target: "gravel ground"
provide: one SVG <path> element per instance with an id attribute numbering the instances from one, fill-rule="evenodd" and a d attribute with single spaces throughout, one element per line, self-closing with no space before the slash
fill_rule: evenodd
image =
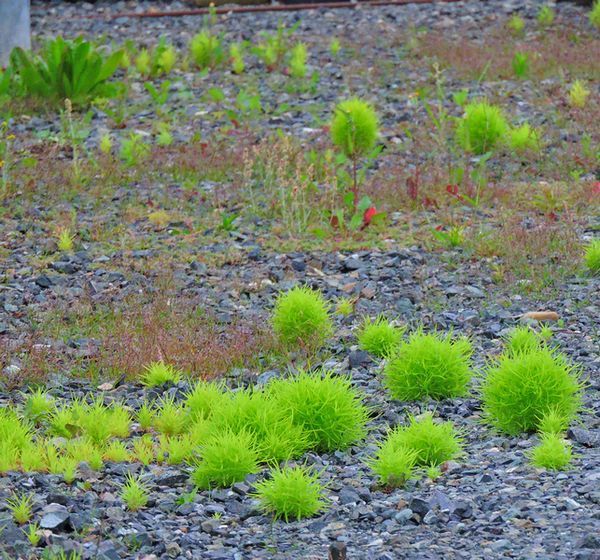
<path id="1" fill-rule="evenodd" d="M 82 468 L 79 484 L 69 486 L 53 475 L 13 473 L 0 477 L 0 550 L 8 558 L 37 558 L 2 503 L 15 489 L 35 494 L 34 515 L 44 529 L 43 544 L 81 553 L 87 559 L 320 559 L 346 547 L 348 559 L 430 559 L 447 558 L 600 559 L 600 278 L 572 276 L 549 296 L 516 295 L 513 288 L 493 283 L 494 260 L 461 259 L 461 249 L 431 252 L 417 246 L 349 252 L 310 252 L 276 253 L 266 248 L 255 228 L 242 229 L 221 239 L 179 249 L 172 272 L 181 296 L 201 302 L 224 320 L 240 316 L 260 322 L 266 316 L 278 291 L 302 282 L 322 289 L 330 300 L 345 296 L 358 298 L 354 315 L 337 319 L 337 336 L 331 341 L 324 366 L 350 375 L 376 413 L 367 442 L 329 455 L 308 454 L 303 461 L 316 467 L 327 484 L 331 507 L 319 517 L 300 522 L 276 523 L 260 513 L 251 494 L 254 475 L 226 490 L 199 492 L 191 502 L 179 506 L 178 497 L 192 489 L 188 468 L 109 463 L 101 473 Z M 559 474 L 531 468 L 525 454 L 538 441 L 536 436 L 509 437 L 492 432 L 481 420 L 480 403 L 475 397 L 438 402 L 404 403 L 390 400 L 380 381 L 381 364 L 355 347 L 354 330 L 362 315 L 374 316 L 382 312 L 406 322 L 467 334 L 474 340 L 476 369 L 501 350 L 501 338 L 523 313 L 542 309 L 556 310 L 562 321 L 553 326 L 554 342 L 581 367 L 587 384 L 580 421 L 568 433 L 576 454 L 572 469 Z M 74 254 L 48 258 L 43 269 L 37 261 L 49 252 L 43 220 L 45 210 L 43 198 L 23 215 L 9 215 L 0 228 L 6 258 L 0 261 L 0 334 L 8 347 L 24 337 L 37 313 L 72 305 L 85 297 L 102 304 L 117 305 L 130 295 L 157 292 L 159 274 L 145 265 L 166 250 L 158 233 L 144 249 L 106 253 L 100 244 L 87 243 Z M 412 26 L 429 28 L 451 37 L 460 32 L 472 37 L 515 12 L 533 19 L 542 2 L 465 2 L 370 9 L 230 15 L 218 23 L 230 38 L 253 39 L 258 29 L 276 29 L 278 22 L 300 23 L 297 34 L 311 44 L 321 36 L 369 37 L 376 28 L 386 35 Z M 433 410 L 465 432 L 465 454 L 434 482 L 424 478 L 408 482 L 406 489 L 384 492 L 364 463 L 388 429 L 425 410 Z M 200 27 L 200 19 L 80 19 L 80 14 L 155 8 L 184 9 L 181 3 L 127 2 L 84 4 L 52 3 L 32 1 L 33 27 L 36 38 L 65 34 L 106 35 L 116 42 L 132 37 L 151 44 L 162 34 L 181 47 Z M 350 90 L 363 95 L 369 86 L 343 79 L 334 65 L 324 64 L 318 97 L 322 117 L 336 99 Z M 136 513 L 126 511 L 117 495 L 128 472 L 141 472 L 153 491 L 149 507 Z M 517 97 L 518 114 L 535 124 L 544 122 L 544 109 L 530 102 L 532 86 L 508 82 L 482 85 Z M 282 128 L 298 137 L 309 137 L 313 121 L 300 110 L 263 122 L 264 129 Z M 99 390 L 96 384 L 55 374 L 47 384 L 53 396 L 71 398 Z M 395 123 L 407 108 L 391 93 L 380 92 L 384 141 L 395 138 Z M 264 371 L 237 368 L 226 379 L 231 386 L 259 383 L 284 374 L 283 368 Z M 135 409 L 148 393 L 137 384 L 125 383 L 105 391 L 107 400 L 120 399 Z M 583 25 L 586 10 L 571 4 L 559 4 L 559 18 L 573 26 Z M 398 73 L 402 92 L 410 91 L 421 70 L 399 62 Z M 66 353 L 84 354 L 92 340 L 48 341 Z M 23 130 L 57 130 L 57 120 L 42 115 L 22 124 Z M 234 249 L 236 261 L 216 266 L 202 263 L 201 253 L 218 254 Z M 186 140 L 199 128 L 208 133 L 213 124 L 193 119 L 177 133 L 176 140 Z M 201 101 L 174 100 L 189 116 L 201 109 Z M 89 144 L 95 143 L 107 117 L 97 114 Z M 0 405 L 23 400 L 17 392 L 0 391 Z M 78 209 L 81 228 L 94 223 L 83 202 Z M 365 64 L 377 66 L 377 47 L 365 48 Z M 148 119 L 141 111 L 132 117 L 133 126 L 143 129 Z M 163 185 L 140 185 L 140 192 L 149 196 L 162 189 Z M 106 224 L 118 222 L 118 213 L 108 208 L 102 217 Z M 177 397 L 187 388 L 185 382 L 163 390 Z M 269 103 L 275 94 L 265 84 L 260 93 Z M 125 200 L 129 195 L 124 188 L 113 200 Z M 145 237 L 143 226 L 135 224 L 135 235 Z M 399 212 L 391 220 L 397 224 L 407 217 Z M 308 95 L 299 106 L 316 102 Z"/>

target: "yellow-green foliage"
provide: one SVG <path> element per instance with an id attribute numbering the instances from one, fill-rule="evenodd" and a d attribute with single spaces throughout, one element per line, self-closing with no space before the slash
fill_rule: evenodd
<path id="1" fill-rule="evenodd" d="M 289 66 L 289 73 L 292 77 L 299 78 L 304 78 L 307 72 L 306 63 L 308 56 L 306 45 L 303 43 L 297 43 L 292 49 L 290 53 Z"/>
<path id="2" fill-rule="evenodd" d="M 173 366 L 160 361 L 161 362 L 153 362 L 146 366 L 141 378 L 142 383 L 148 387 L 152 387 L 164 385 L 164 384 L 169 382 L 174 384 L 178 383 L 181 378 L 181 373 Z"/>
<path id="3" fill-rule="evenodd" d="M 592 25 L 599 29 L 600 29 L 600 0 L 596 0 L 589 15 L 589 20 Z"/>
<path id="4" fill-rule="evenodd" d="M 212 34 L 207 30 L 203 30 L 192 38 L 190 45 L 190 51 L 193 62 L 199 69 L 213 68 L 222 62 L 223 56 L 223 52 L 220 38 Z"/>
<path id="5" fill-rule="evenodd" d="M 596 238 L 591 241 L 586 245 L 585 250 L 585 262 L 589 270 L 594 274 L 600 274 L 600 238 Z"/>
<path id="6" fill-rule="evenodd" d="M 354 158 L 366 155 L 374 148 L 377 139 L 379 126 L 377 116 L 370 103 L 354 98 L 339 103 L 335 109 L 333 119 L 331 123 L 331 137 L 334 144 L 343 151 L 346 156 Z"/>
<path id="7" fill-rule="evenodd" d="M 148 502 L 149 496 L 149 491 L 139 478 L 134 478 L 132 474 L 129 472 L 125 483 L 122 487 L 121 492 L 121 498 L 129 510 L 136 511 L 145 507 Z"/>
<path id="8" fill-rule="evenodd" d="M 299 347 L 314 349 L 320 347 L 333 332 L 333 327 L 329 312 L 330 306 L 321 293 L 304 286 L 298 286 L 285 293 L 281 293 L 276 301 L 273 313 L 272 322 L 274 331 L 281 343 L 288 348 Z"/>
<path id="9" fill-rule="evenodd" d="M 590 90 L 586 86 L 585 82 L 578 79 L 573 82 L 569 91 L 568 97 L 568 101 L 571 106 L 577 108 L 581 108 L 585 107 L 588 98 L 590 94 Z"/>
<path id="10" fill-rule="evenodd" d="M 539 148 L 539 133 L 527 123 L 524 124 L 515 128 L 511 128 L 508 133 L 508 144 L 511 149 L 516 152 L 533 151 L 537 151 Z"/>
<path id="11" fill-rule="evenodd" d="M 360 348 L 377 356 L 382 357 L 389 356 L 399 344 L 404 333 L 405 329 L 396 327 L 383 316 L 379 316 L 373 321 L 368 318 L 365 319 L 357 334 L 358 341 Z"/>
<path id="12" fill-rule="evenodd" d="M 566 441 L 556 434 L 547 433 L 541 435 L 540 442 L 530 453 L 530 459 L 533 466 L 553 470 L 564 470 L 568 468 L 572 459 L 572 452 L 570 443 Z"/>
<path id="13" fill-rule="evenodd" d="M 555 13 L 553 9 L 548 5 L 543 5 L 540 9 L 537 15 L 537 20 L 540 26 L 545 27 L 552 25 L 554 21 L 555 17 Z"/>
<path id="14" fill-rule="evenodd" d="M 579 370 L 569 362 L 565 356 L 544 347 L 514 354 L 505 353 L 488 367 L 481 385 L 481 392 L 484 411 L 491 424 L 510 435 L 534 431 L 539 428 L 540 420 L 548 411 L 553 410 L 562 416 L 568 424 L 575 416 L 581 407 L 583 385 L 579 378 Z"/>
<path id="15" fill-rule="evenodd" d="M 525 21 L 519 16 L 515 14 L 508 20 L 507 26 L 511 33 L 515 35 L 515 36 L 519 36 L 523 34 L 525 27 Z"/>
<path id="16" fill-rule="evenodd" d="M 244 72 L 245 68 L 245 64 L 243 56 L 243 45 L 239 43 L 233 43 L 230 47 L 230 56 L 232 68 L 233 73 L 240 74 Z"/>
<path id="17" fill-rule="evenodd" d="M 261 509 L 271 514 L 277 519 L 282 518 L 287 522 L 312 517 L 325 508 L 327 502 L 324 496 L 324 486 L 319 482 L 318 474 L 311 472 L 307 467 L 284 467 L 283 469 L 275 468 L 270 472 L 270 479 L 259 482 L 255 485 L 256 489 L 256 496 L 259 500 Z"/>
<path id="18" fill-rule="evenodd" d="M 465 106 L 465 111 L 463 117 L 459 120 L 456 132 L 458 142 L 465 150 L 473 153 L 479 155 L 489 152 L 504 138 L 509 129 L 508 124 L 502 110 L 498 106 L 491 105 L 484 101 L 471 103 Z"/>
<path id="19" fill-rule="evenodd" d="M 402 487 L 410 479 L 414 477 L 415 469 L 417 461 L 417 452 L 404 447 L 398 446 L 394 440 L 388 437 L 379 446 L 373 458 L 366 462 L 379 478 L 381 484 L 392 487 Z"/>

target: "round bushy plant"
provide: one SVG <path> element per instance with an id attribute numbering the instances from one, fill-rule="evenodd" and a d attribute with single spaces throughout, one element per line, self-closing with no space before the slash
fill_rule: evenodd
<path id="1" fill-rule="evenodd" d="M 324 497 L 324 487 L 319 481 L 317 474 L 304 467 L 286 467 L 282 469 L 276 468 L 271 471 L 271 479 L 256 483 L 256 496 L 259 500 L 261 509 L 274 515 L 275 519 L 281 518 L 287 521 L 311 517 L 323 510 L 327 503 Z"/>
<path id="2" fill-rule="evenodd" d="M 585 261 L 588 269 L 594 274 L 600 274 L 600 238 L 598 238 L 593 240 L 586 246 L 585 251 Z M 600 6 L 600 2 L 598 5 Z"/>
<path id="3" fill-rule="evenodd" d="M 431 413 L 427 413 L 420 419 L 411 416 L 409 425 L 397 427 L 389 434 L 387 444 L 396 449 L 405 448 L 416 453 L 416 464 L 423 466 L 432 465 L 436 466 L 457 457 L 462 452 L 462 441 L 451 421 L 435 423 Z"/>
<path id="4" fill-rule="evenodd" d="M 501 430 L 511 435 L 538 430 L 540 420 L 549 410 L 553 410 L 569 423 L 581 407 L 581 395 L 583 385 L 579 378 L 578 369 L 567 361 L 564 355 L 544 347 L 513 355 L 504 354 L 488 368 L 480 389 L 485 413 L 491 423 Z"/>
<path id="5" fill-rule="evenodd" d="M 470 358 L 472 351 L 471 343 L 464 337 L 452 341 L 451 334 L 431 333 L 424 333 L 421 328 L 409 335 L 408 340 L 400 343 L 395 353 L 386 364 L 384 371 L 384 382 L 394 398 L 400 400 L 415 400 L 427 397 L 439 399 L 464 395 L 467 390 L 467 385 L 471 377 Z"/>
<path id="6" fill-rule="evenodd" d="M 200 447 L 200 461 L 195 468 L 192 474 L 192 480 L 198 488 L 226 487 L 243 480 L 249 474 L 258 471 L 258 460 L 253 437 L 250 433 L 244 432 L 223 431 L 212 436 Z"/>
<path id="7" fill-rule="evenodd" d="M 495 147 L 498 142 L 504 138 L 509 129 L 505 116 L 500 108 L 483 101 L 469 104 L 465 107 L 465 112 L 463 117 L 459 121 L 457 129 L 457 138 L 460 145 L 466 150 L 475 154 L 480 155 L 490 151 Z"/>
<path id="8" fill-rule="evenodd" d="M 569 422 L 558 410 L 551 408 L 544 413 L 539 419 L 538 424 L 538 431 L 542 434 L 561 434 L 567 430 Z"/>
<path id="9" fill-rule="evenodd" d="M 357 335 L 358 341 L 360 348 L 370 353 L 380 357 L 385 357 L 391 354 L 395 347 L 400 343 L 404 330 L 393 325 L 383 316 L 379 316 L 373 322 L 368 318 L 365 319 Z"/>
<path id="10" fill-rule="evenodd" d="M 600 0 L 595 0 L 595 1 L 589 15 L 589 20 L 592 25 L 598 29 L 600 29 Z"/>
<path id="11" fill-rule="evenodd" d="M 511 330 L 506 337 L 506 349 L 508 353 L 512 355 L 537 350 L 542 346 L 544 341 L 540 335 L 529 326 L 519 326 Z"/>
<path id="12" fill-rule="evenodd" d="M 404 447 L 398 447 L 394 441 L 388 438 L 381 443 L 374 457 L 367 462 L 368 465 L 379 478 L 380 482 L 386 486 L 395 487 L 402 487 L 409 479 L 413 478 L 417 460 L 417 452 Z"/>
<path id="13" fill-rule="evenodd" d="M 166 364 L 162 361 L 153 362 L 145 366 L 141 379 L 142 384 L 148 387 L 154 387 L 163 385 L 169 382 L 175 384 L 181 379 L 181 374 L 175 367 L 170 364 Z"/>
<path id="14" fill-rule="evenodd" d="M 324 451 L 343 449 L 364 437 L 366 433 L 366 423 L 368 419 L 368 410 L 363 403 L 362 393 L 352 387 L 350 378 L 337 375 L 329 371 L 309 373 L 300 371 L 295 377 L 272 381 L 267 388 L 268 393 L 274 400 L 277 406 L 299 426 L 303 429 L 307 436 L 309 448 Z"/>
<path id="15" fill-rule="evenodd" d="M 378 135 L 378 118 L 370 103 L 354 98 L 342 102 L 337 105 L 331 125 L 331 136 L 333 143 L 341 149 L 346 156 L 353 158 L 363 156 L 373 149 Z"/>
<path id="16" fill-rule="evenodd" d="M 280 294 L 276 301 L 272 319 L 273 328 L 277 336 L 283 345 L 287 347 L 301 346 L 307 348 L 318 348 L 333 333 L 333 327 L 329 312 L 330 306 L 321 293 L 304 286 L 297 286 L 285 293 Z"/>
<path id="17" fill-rule="evenodd" d="M 530 453 L 530 459 L 533 466 L 553 470 L 564 470 L 570 465 L 572 458 L 572 454 L 571 445 L 557 434 L 542 434 L 540 442 Z"/>

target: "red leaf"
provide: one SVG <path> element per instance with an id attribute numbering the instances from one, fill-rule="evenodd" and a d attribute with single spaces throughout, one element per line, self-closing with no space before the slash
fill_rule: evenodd
<path id="1" fill-rule="evenodd" d="M 372 218 L 377 214 L 377 209 L 373 206 L 371 206 L 364 211 L 363 218 L 363 227 L 364 227 L 368 226 L 371 222 Z"/>
<path id="2" fill-rule="evenodd" d="M 330 224 L 332 228 L 338 228 L 339 226 L 339 220 L 337 216 L 336 215 L 332 215 L 330 218 Z"/>

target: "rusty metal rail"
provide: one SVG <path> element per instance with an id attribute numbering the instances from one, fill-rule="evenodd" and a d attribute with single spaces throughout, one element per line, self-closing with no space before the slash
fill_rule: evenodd
<path id="1" fill-rule="evenodd" d="M 412 4 L 427 4 L 436 2 L 445 3 L 453 3 L 461 0 L 368 0 L 359 2 L 335 2 L 309 3 L 282 5 L 243 5 L 224 7 L 215 7 L 213 13 L 220 14 L 262 12 L 282 12 L 327 9 L 352 9 L 381 6 L 388 6 Z M 195 9 L 164 11 L 129 12 L 93 14 L 74 16 L 78 19 L 102 19 L 135 18 L 179 17 L 188 16 L 197 16 L 209 14 L 209 8 L 197 8 Z"/>

